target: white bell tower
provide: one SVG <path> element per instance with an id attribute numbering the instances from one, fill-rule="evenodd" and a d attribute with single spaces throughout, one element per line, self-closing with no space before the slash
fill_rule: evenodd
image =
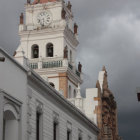
<path id="1" fill-rule="evenodd" d="M 79 43 L 77 37 L 78 36 L 77 31 L 78 27 L 76 23 L 74 23 L 73 16 L 71 9 L 71 2 L 66 3 L 62 0 L 36 0 L 32 3 L 28 0 L 25 6 L 25 21 L 22 13 L 20 17 L 19 34 L 21 39 L 20 44 L 16 52 L 15 57 L 18 61 L 18 50 L 23 50 L 24 54 L 28 61 L 28 66 L 36 71 L 42 78 L 47 79 L 50 84 L 67 98 L 76 98 L 76 91 L 78 84 L 82 84 L 81 75 L 81 68 L 82 66 L 79 62 L 78 70 L 75 61 L 76 57 L 77 47 Z"/>

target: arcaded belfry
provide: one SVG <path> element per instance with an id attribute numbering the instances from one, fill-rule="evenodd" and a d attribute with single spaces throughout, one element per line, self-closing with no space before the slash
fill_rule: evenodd
<path id="1" fill-rule="evenodd" d="M 21 48 L 24 53 L 24 57 L 28 58 L 28 63 L 30 67 L 36 71 L 42 78 L 47 79 L 49 83 L 53 84 L 56 90 L 63 94 L 65 98 L 72 98 L 76 96 L 76 91 L 78 84 L 82 85 L 82 72 L 78 70 L 78 66 L 75 61 L 77 51 L 77 47 L 79 43 L 77 38 L 78 32 L 78 25 L 74 22 L 73 15 L 71 8 L 72 7 L 70 2 L 66 3 L 62 0 L 36 0 L 31 4 L 26 4 L 26 10 L 25 15 L 26 13 L 25 25 L 22 20 L 24 16 L 21 13 L 20 19 L 19 34 L 21 38 L 20 46 L 18 48 L 16 52 L 15 59 L 19 61 L 19 55 Z M 66 52 L 67 50 L 67 54 L 65 54 Z"/>
<path id="2" fill-rule="evenodd" d="M 20 44 L 18 47 L 14 56 L 16 60 L 28 70 L 32 69 L 33 71 L 27 73 L 27 82 L 31 87 L 27 90 L 32 91 L 32 95 L 29 92 L 28 99 L 29 110 L 31 109 L 29 122 L 28 139 L 32 139 L 35 135 L 37 140 L 43 140 L 42 132 L 49 140 L 53 138 L 56 140 L 119 140 L 117 121 L 117 107 L 112 92 L 108 89 L 107 74 L 105 67 L 103 69 L 99 74 L 98 82 L 95 88 L 86 89 L 85 97 L 82 97 L 80 87 L 83 82 L 82 73 L 83 71 L 81 62 L 76 63 L 77 49 L 79 43 L 78 38 L 78 26 L 74 20 L 74 17 L 72 11 L 72 5 L 70 1 L 66 2 L 63 0 L 35 0 L 32 2 L 28 0 L 25 6 L 25 16 L 21 13 L 19 29 L 20 40 Z M 42 124 L 46 129 L 40 130 L 40 118 L 43 114 L 44 110 L 48 110 L 44 114 L 46 118 L 53 117 L 53 123 L 49 122 L 48 126 L 41 117 Z M 46 96 L 44 84 L 47 85 L 52 92 L 47 91 L 48 96 Z M 42 86 L 37 86 L 39 81 L 43 81 Z M 72 115 L 73 111 L 78 113 L 77 116 Z M 31 76 L 36 74 L 36 80 Z M 64 103 L 68 103 L 70 109 L 67 110 L 68 106 Z M 51 102 L 50 106 L 48 106 L 47 102 Z M 53 129 L 55 133 L 48 131 Z M 36 81 L 36 85 L 31 83 Z M 36 123 L 32 121 L 37 119 Z M 66 135 L 61 133 L 66 132 Z M 43 91 L 42 95 L 39 94 Z M 57 101 L 57 95 L 59 99 Z M 34 117 L 35 113 L 37 117 Z M 62 120 L 63 117 L 64 123 Z"/>

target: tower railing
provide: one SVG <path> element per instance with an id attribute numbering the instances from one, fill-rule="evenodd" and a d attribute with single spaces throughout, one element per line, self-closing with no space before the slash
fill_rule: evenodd
<path id="1" fill-rule="evenodd" d="M 69 63 L 68 59 L 65 59 L 61 57 L 62 58 L 58 57 L 54 57 L 56 58 L 42 58 L 30 59 L 28 63 L 28 66 L 32 69 L 36 70 L 37 69 L 44 69 L 57 68 L 66 67 L 71 71 L 72 71 L 79 77 L 81 77 L 81 73 L 77 70 L 76 69 L 71 63 Z"/>

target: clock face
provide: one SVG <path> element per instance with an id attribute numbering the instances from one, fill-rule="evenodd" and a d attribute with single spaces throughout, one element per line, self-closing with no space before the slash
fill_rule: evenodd
<path id="1" fill-rule="evenodd" d="M 50 24 L 52 20 L 52 18 L 51 13 L 45 11 L 45 12 L 38 13 L 40 14 L 37 16 L 37 23 L 41 25 L 42 26 L 46 26 Z"/>

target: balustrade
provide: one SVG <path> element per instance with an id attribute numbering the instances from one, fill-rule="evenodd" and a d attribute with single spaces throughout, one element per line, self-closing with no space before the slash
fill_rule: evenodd
<path id="1" fill-rule="evenodd" d="M 41 61 L 38 59 L 32 59 L 34 60 L 30 60 L 29 63 L 28 62 L 30 68 L 33 69 L 41 69 L 56 68 L 63 67 L 67 67 L 72 71 L 79 77 L 81 76 L 80 72 L 77 70 L 75 70 L 73 66 L 69 63 L 68 64 L 68 60 L 64 59 L 65 60 L 60 59 L 56 60 L 53 59 L 49 60 L 42 59 Z"/>

